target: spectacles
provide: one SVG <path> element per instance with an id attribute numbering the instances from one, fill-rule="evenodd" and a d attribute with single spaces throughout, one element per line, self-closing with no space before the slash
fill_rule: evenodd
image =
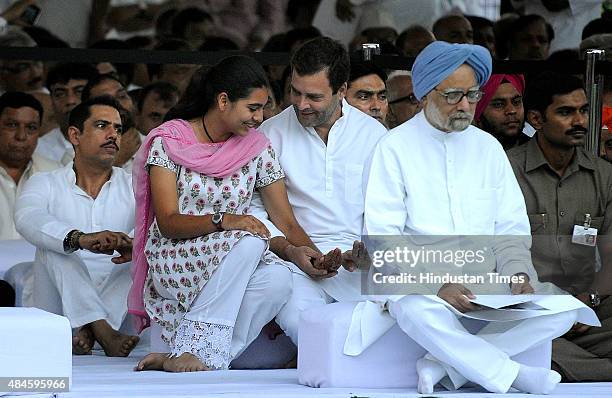
<path id="1" fill-rule="evenodd" d="M 388 102 L 389 105 L 395 104 L 401 102 L 407 101 L 413 105 L 417 105 L 419 102 L 413 93 L 412 93 L 407 96 L 404 96 Z"/>
<path id="2" fill-rule="evenodd" d="M 465 95 L 469 103 L 477 103 L 482 97 L 484 93 L 478 89 L 474 90 L 469 90 L 465 92 L 458 90 L 454 91 L 442 92 L 435 88 L 434 90 L 444 97 L 449 105 L 454 105 L 458 103 L 462 100 Z"/>

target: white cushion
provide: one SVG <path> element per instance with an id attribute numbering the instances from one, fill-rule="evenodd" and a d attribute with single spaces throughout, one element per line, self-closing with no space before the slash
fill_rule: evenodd
<path id="1" fill-rule="evenodd" d="M 24 240 L 0 240 L 0 278 L 3 278 L 4 273 L 16 264 L 23 262 L 30 262 L 34 261 L 35 255 L 36 247 Z"/>
<path id="2" fill-rule="evenodd" d="M 66 377 L 70 380 L 72 376 L 72 336 L 71 329 L 68 319 L 62 316 L 52 314 L 36 308 L 0 308 L 0 374 L 4 377 Z"/>
<path id="3" fill-rule="evenodd" d="M 346 356 L 343 351 L 351 320 L 355 302 L 340 302 L 317 307 L 301 313 L 299 328 L 298 367 L 298 377 L 301 384 L 313 387 L 384 388 L 412 388 L 417 386 L 416 360 L 424 356 L 427 352 L 409 337 L 396 325 L 358 356 Z M 551 353 L 551 341 L 533 348 L 513 358 L 519 362 L 531 366 L 550 367 Z M 484 323 L 474 322 L 465 322 L 461 321 L 469 331 L 475 332 L 484 326 Z"/>

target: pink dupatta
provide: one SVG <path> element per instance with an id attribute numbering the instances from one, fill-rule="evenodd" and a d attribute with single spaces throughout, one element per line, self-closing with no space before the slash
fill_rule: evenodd
<path id="1" fill-rule="evenodd" d="M 151 323 L 145 310 L 143 298 L 145 281 L 148 270 L 148 263 L 144 253 L 148 230 L 153 220 L 153 210 L 151 204 L 151 196 L 149 175 L 145 167 L 152 141 L 158 137 L 162 137 L 164 148 L 169 158 L 177 164 L 208 176 L 215 177 L 224 177 L 236 171 L 260 153 L 269 144 L 269 140 L 257 130 L 253 129 L 244 137 L 233 135 L 225 142 L 216 144 L 198 142 L 191 125 L 186 120 L 176 119 L 164 123 L 150 132 L 145 139 L 135 156 L 133 167 L 133 188 L 135 196 L 136 210 L 133 250 L 132 271 L 133 282 L 128 297 L 128 313 L 135 315 L 137 328 L 139 332 Z"/>

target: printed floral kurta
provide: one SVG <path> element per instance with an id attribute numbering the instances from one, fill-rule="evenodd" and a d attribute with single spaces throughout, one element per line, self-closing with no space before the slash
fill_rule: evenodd
<path id="1" fill-rule="evenodd" d="M 155 219 L 149 229 L 145 252 L 149 266 L 144 295 L 145 307 L 150 317 L 162 325 L 162 339 L 172 346 L 176 330 L 191 304 L 216 269 L 239 239 L 249 233 L 239 230 L 216 232 L 191 239 L 170 239 L 162 237 Z M 168 158 L 164 150 L 161 138 L 157 138 L 152 143 L 146 165 L 155 165 L 169 169 L 177 175 L 177 191 L 180 214 L 205 215 L 219 211 L 234 214 L 247 214 L 254 189 L 266 186 L 284 177 L 283 171 L 270 145 L 240 169 L 225 178 L 215 178 L 204 175 L 178 165 Z M 269 262 L 277 259 L 269 250 L 264 256 L 264 261 Z"/>

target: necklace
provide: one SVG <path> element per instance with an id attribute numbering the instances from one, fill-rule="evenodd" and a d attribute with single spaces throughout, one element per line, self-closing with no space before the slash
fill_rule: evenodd
<path id="1" fill-rule="evenodd" d="M 205 133 L 210 141 L 212 142 L 210 143 L 215 143 L 215 142 L 210 135 L 206 127 L 204 120 L 204 118 L 202 118 L 202 122 L 204 129 Z"/>

